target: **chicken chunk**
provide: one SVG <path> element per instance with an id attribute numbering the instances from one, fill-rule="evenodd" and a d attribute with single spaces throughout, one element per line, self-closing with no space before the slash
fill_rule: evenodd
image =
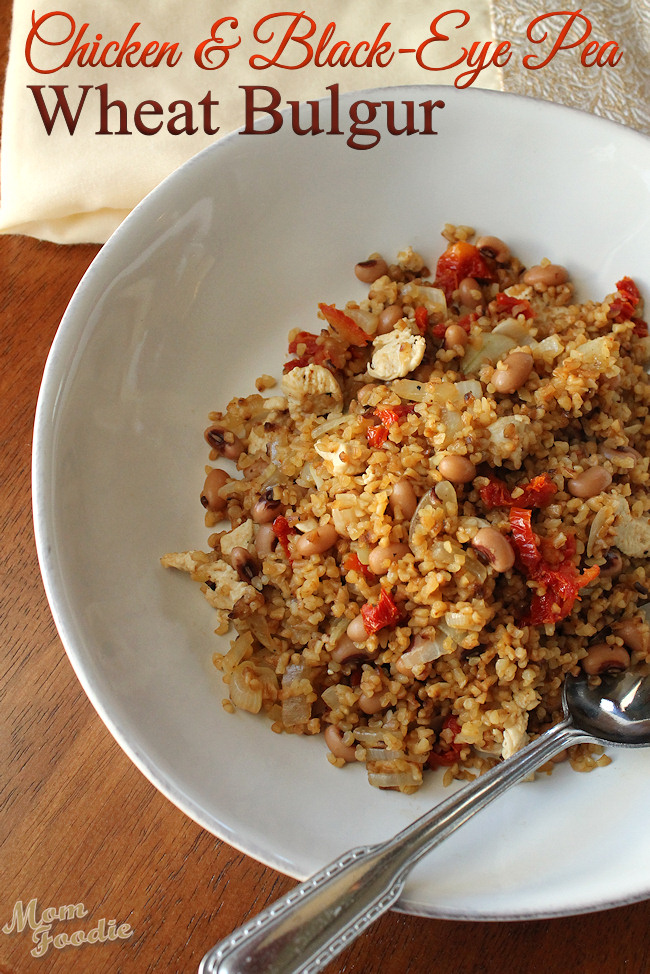
<path id="1" fill-rule="evenodd" d="M 284 375 L 282 381 L 282 388 L 287 399 L 291 415 L 310 413 L 325 415 L 341 407 L 343 400 L 342 391 L 334 375 L 324 366 L 313 364 L 303 367 L 296 367 Z"/>
<path id="2" fill-rule="evenodd" d="M 373 352 L 371 364 L 368 368 L 367 372 L 369 376 L 385 381 L 390 381 L 404 377 L 414 370 L 421 362 L 424 355 L 426 344 L 424 337 L 418 334 L 413 334 L 408 327 L 403 328 L 399 327 L 386 334 L 377 336 L 373 342 Z"/>

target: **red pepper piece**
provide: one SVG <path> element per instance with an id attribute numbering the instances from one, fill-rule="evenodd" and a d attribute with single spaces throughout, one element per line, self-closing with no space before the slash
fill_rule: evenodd
<path id="1" fill-rule="evenodd" d="M 455 739 L 461 731 L 461 726 L 456 718 L 452 716 L 447 718 L 443 724 L 442 729 L 451 729 L 454 735 L 454 738 L 449 746 L 449 750 L 444 751 L 436 747 L 430 753 L 427 762 L 430 768 L 434 769 L 439 766 L 450 766 L 458 760 L 463 744 L 457 744 Z"/>
<path id="2" fill-rule="evenodd" d="M 480 489 L 481 498 L 485 506 L 489 509 L 500 507 L 541 508 L 548 504 L 557 491 L 557 487 L 548 474 L 540 474 L 529 482 L 521 486 L 523 493 L 514 499 L 506 484 L 498 478 L 492 476 L 489 483 Z"/>
<path id="3" fill-rule="evenodd" d="M 371 634 L 389 626 L 393 626 L 399 621 L 401 614 L 390 593 L 382 589 L 377 606 L 373 606 L 368 602 L 361 608 L 361 613 L 366 631 Z"/>
<path id="4" fill-rule="evenodd" d="M 517 307 L 517 314 L 523 314 L 526 319 L 530 319 L 534 317 L 534 313 L 528 300 L 510 295 L 500 291 L 496 296 L 495 300 L 497 313 L 505 312 L 510 313 Z"/>
<path id="5" fill-rule="evenodd" d="M 327 305 L 323 303 L 319 303 L 318 307 L 326 320 L 339 336 L 345 340 L 348 345 L 359 346 L 365 346 L 372 338 L 348 315 L 334 306 Z"/>
<path id="6" fill-rule="evenodd" d="M 438 260 L 436 270 L 435 286 L 443 290 L 447 299 L 450 300 L 453 293 L 464 278 L 470 277 L 480 281 L 495 281 L 495 274 L 486 260 L 477 247 L 465 241 L 459 241 L 449 245 Z"/>

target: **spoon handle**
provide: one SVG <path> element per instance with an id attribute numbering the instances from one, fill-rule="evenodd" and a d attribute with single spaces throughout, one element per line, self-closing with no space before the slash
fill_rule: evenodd
<path id="1" fill-rule="evenodd" d="M 410 869 L 421 857 L 517 781 L 533 771 L 569 745 L 591 739 L 575 728 L 568 717 L 510 758 L 462 788 L 388 841 L 352 849 L 296 887 L 218 944 L 204 956 L 198 974 L 316 974 L 399 899 Z"/>

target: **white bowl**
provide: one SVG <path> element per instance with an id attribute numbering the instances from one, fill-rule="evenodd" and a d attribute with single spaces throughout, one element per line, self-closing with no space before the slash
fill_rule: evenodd
<path id="1" fill-rule="evenodd" d="M 39 558 L 52 611 L 72 665 L 97 711 L 127 754 L 159 789 L 199 824 L 251 856 L 300 879 L 355 844 L 382 839 L 408 824 L 442 796 L 439 775 L 412 797 L 371 789 L 362 767 L 334 770 L 326 760 L 322 740 L 274 735 L 262 718 L 223 712 L 221 680 L 210 664 L 213 651 L 224 648 L 213 633 L 214 615 L 194 584 L 159 565 L 160 554 L 207 544 L 200 494 L 207 451 L 202 436 L 208 412 L 254 390 L 253 380 L 264 371 L 280 375 L 290 327 L 315 327 L 317 301 L 339 302 L 362 293 L 351 267 L 373 250 L 392 256 L 409 243 L 432 262 L 443 248 L 443 223 L 467 224 L 504 239 L 526 263 L 546 257 L 569 267 L 583 297 L 603 298 L 626 273 L 650 296 L 650 155 L 648 139 L 617 125 L 547 103 L 486 91 L 420 87 L 365 93 L 372 100 L 445 100 L 435 116 L 437 135 L 389 136 L 368 151 L 351 149 L 342 135 L 296 136 L 287 127 L 272 135 L 231 135 L 195 157 L 145 199 L 102 249 L 70 302 L 47 363 L 37 412 L 34 447 L 34 508 Z M 399 906 L 405 911 L 437 917 L 510 919 L 583 912 L 650 896 L 650 842 L 645 822 L 650 796 L 650 754 L 614 752 L 611 767 L 581 776 L 561 765 L 553 776 L 516 787 L 415 868 Z M 342 98 L 342 121 L 351 102 L 363 95 Z"/>

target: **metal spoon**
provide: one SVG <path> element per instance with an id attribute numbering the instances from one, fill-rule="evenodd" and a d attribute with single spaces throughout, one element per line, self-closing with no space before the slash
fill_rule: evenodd
<path id="1" fill-rule="evenodd" d="M 411 868 L 418 860 L 502 792 L 572 744 L 591 742 L 627 747 L 642 747 L 650 744 L 650 675 L 634 670 L 604 674 L 598 687 L 590 687 L 587 676 L 566 677 L 563 695 L 564 719 L 510 758 L 466 786 L 386 842 L 355 848 L 331 863 L 234 932 L 205 955 L 199 968 L 199 974 L 316 974 L 399 899 Z"/>

